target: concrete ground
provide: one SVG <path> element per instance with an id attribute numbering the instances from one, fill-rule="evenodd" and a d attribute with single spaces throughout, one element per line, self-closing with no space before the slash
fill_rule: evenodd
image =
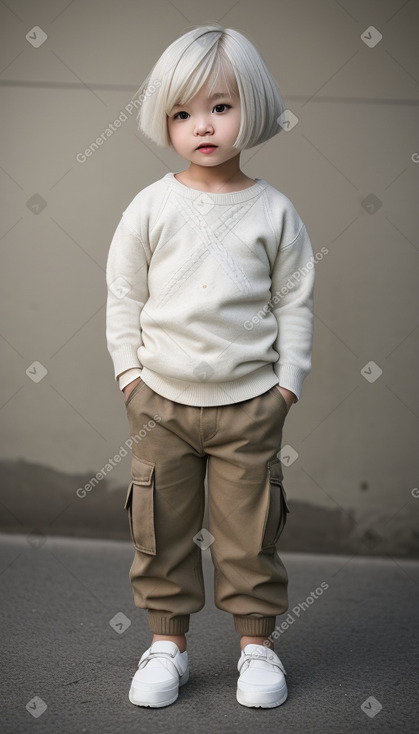
<path id="1" fill-rule="evenodd" d="M 130 682 L 141 655 L 151 641 L 145 613 L 134 606 L 128 572 L 133 555 L 131 543 L 46 537 L 35 533 L 28 536 L 0 535 L 2 610 L 2 651 L 1 730 L 3 734 L 35 732 L 53 734 L 91 733 L 95 734 L 181 732 L 187 734 L 245 733 L 330 734 L 373 732 L 410 734 L 418 731 L 418 642 L 419 562 L 405 560 L 281 553 L 289 574 L 289 611 L 276 619 L 279 628 L 275 648 L 287 671 L 289 697 L 284 705 L 271 710 L 243 708 L 235 699 L 239 642 L 231 616 L 214 607 L 212 589 L 213 570 L 208 550 L 203 555 L 207 594 L 205 609 L 191 617 L 191 627 L 187 636 L 191 675 L 175 704 L 158 710 L 133 706 L 127 698 Z"/>

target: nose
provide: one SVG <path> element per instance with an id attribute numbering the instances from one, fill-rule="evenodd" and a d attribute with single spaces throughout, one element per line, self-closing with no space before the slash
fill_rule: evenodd
<path id="1" fill-rule="evenodd" d="M 209 134 L 213 132 L 213 126 L 211 121 L 204 114 L 200 119 L 196 121 L 194 132 L 195 135 L 204 135 Z"/>

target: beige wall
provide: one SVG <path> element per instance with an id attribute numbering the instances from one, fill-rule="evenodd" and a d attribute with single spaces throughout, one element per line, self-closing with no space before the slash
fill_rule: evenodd
<path id="1" fill-rule="evenodd" d="M 2 302 L 0 324 L 3 364 L 1 384 L 1 459 L 31 462 L 72 475 L 94 476 L 128 437 L 128 425 L 105 342 L 105 265 L 111 238 L 123 211 L 138 191 L 170 171 L 182 170 L 188 165 L 173 152 L 160 149 L 137 133 L 134 114 L 83 164 L 75 159 L 119 116 L 164 48 L 193 25 L 215 20 L 246 33 L 260 50 L 278 82 L 285 101 L 299 121 L 292 130 L 242 154 L 242 168 L 248 176 L 264 178 L 292 199 L 308 228 L 315 253 L 325 246 L 329 252 L 317 266 L 313 367 L 299 403 L 288 416 L 283 437 L 299 456 L 284 472 L 289 497 L 354 514 L 359 534 L 376 533 L 377 540 L 413 543 L 419 504 L 412 491 L 418 484 L 418 224 L 419 129 L 418 3 L 399 0 L 352 1 L 264 0 L 214 1 L 209 5 L 201 0 L 92 2 L 10 1 L 0 5 L 1 26 L 2 146 L 0 177 L 2 184 L 1 254 Z M 129 483 L 129 456 L 108 473 L 108 484 L 117 488 Z M 374 49 L 367 46 L 360 35 L 371 25 L 383 35 Z M 48 37 L 37 49 L 25 37 L 37 25 Z M 25 372 L 37 360 L 48 372 L 37 384 Z M 372 383 L 363 376 L 363 368 L 373 361 L 383 373 Z M 373 193 L 382 203 L 375 213 L 368 212 L 364 199 Z M 35 194 L 47 204 L 38 214 L 29 208 Z M 19 517 L 19 502 L 7 509 Z"/>

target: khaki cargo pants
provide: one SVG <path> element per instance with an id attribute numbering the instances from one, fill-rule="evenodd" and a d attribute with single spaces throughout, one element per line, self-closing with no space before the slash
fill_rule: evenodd
<path id="1" fill-rule="evenodd" d="M 150 631 L 160 634 L 182 634 L 189 630 L 190 614 L 202 609 L 205 602 L 201 557 L 202 549 L 209 547 L 214 567 L 214 595 L 216 607 L 233 615 L 236 632 L 242 635 L 270 635 L 275 628 L 276 615 L 288 609 L 288 575 L 275 547 L 285 523 L 288 510 L 280 460 L 276 457 L 281 447 L 282 430 L 287 411 L 286 403 L 277 386 L 254 398 L 234 404 L 211 407 L 196 407 L 174 402 L 156 393 L 141 380 L 125 401 L 132 442 L 131 480 L 125 502 L 135 554 L 129 574 L 136 606 L 146 610 Z M 202 529 L 205 499 L 204 482 L 207 471 L 209 529 Z"/>

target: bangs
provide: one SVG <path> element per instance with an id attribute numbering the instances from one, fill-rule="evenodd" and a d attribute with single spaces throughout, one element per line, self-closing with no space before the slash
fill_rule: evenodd
<path id="1" fill-rule="evenodd" d="M 198 93 L 204 84 L 209 83 L 208 94 L 210 95 L 215 92 L 225 92 L 230 95 L 238 95 L 239 91 L 236 77 L 231 63 L 222 51 L 215 49 L 215 53 L 203 58 L 194 69 L 194 73 L 184 76 L 181 69 L 177 69 L 173 75 L 170 86 L 167 92 L 167 101 L 165 109 L 167 116 L 176 105 L 185 105 Z"/>

